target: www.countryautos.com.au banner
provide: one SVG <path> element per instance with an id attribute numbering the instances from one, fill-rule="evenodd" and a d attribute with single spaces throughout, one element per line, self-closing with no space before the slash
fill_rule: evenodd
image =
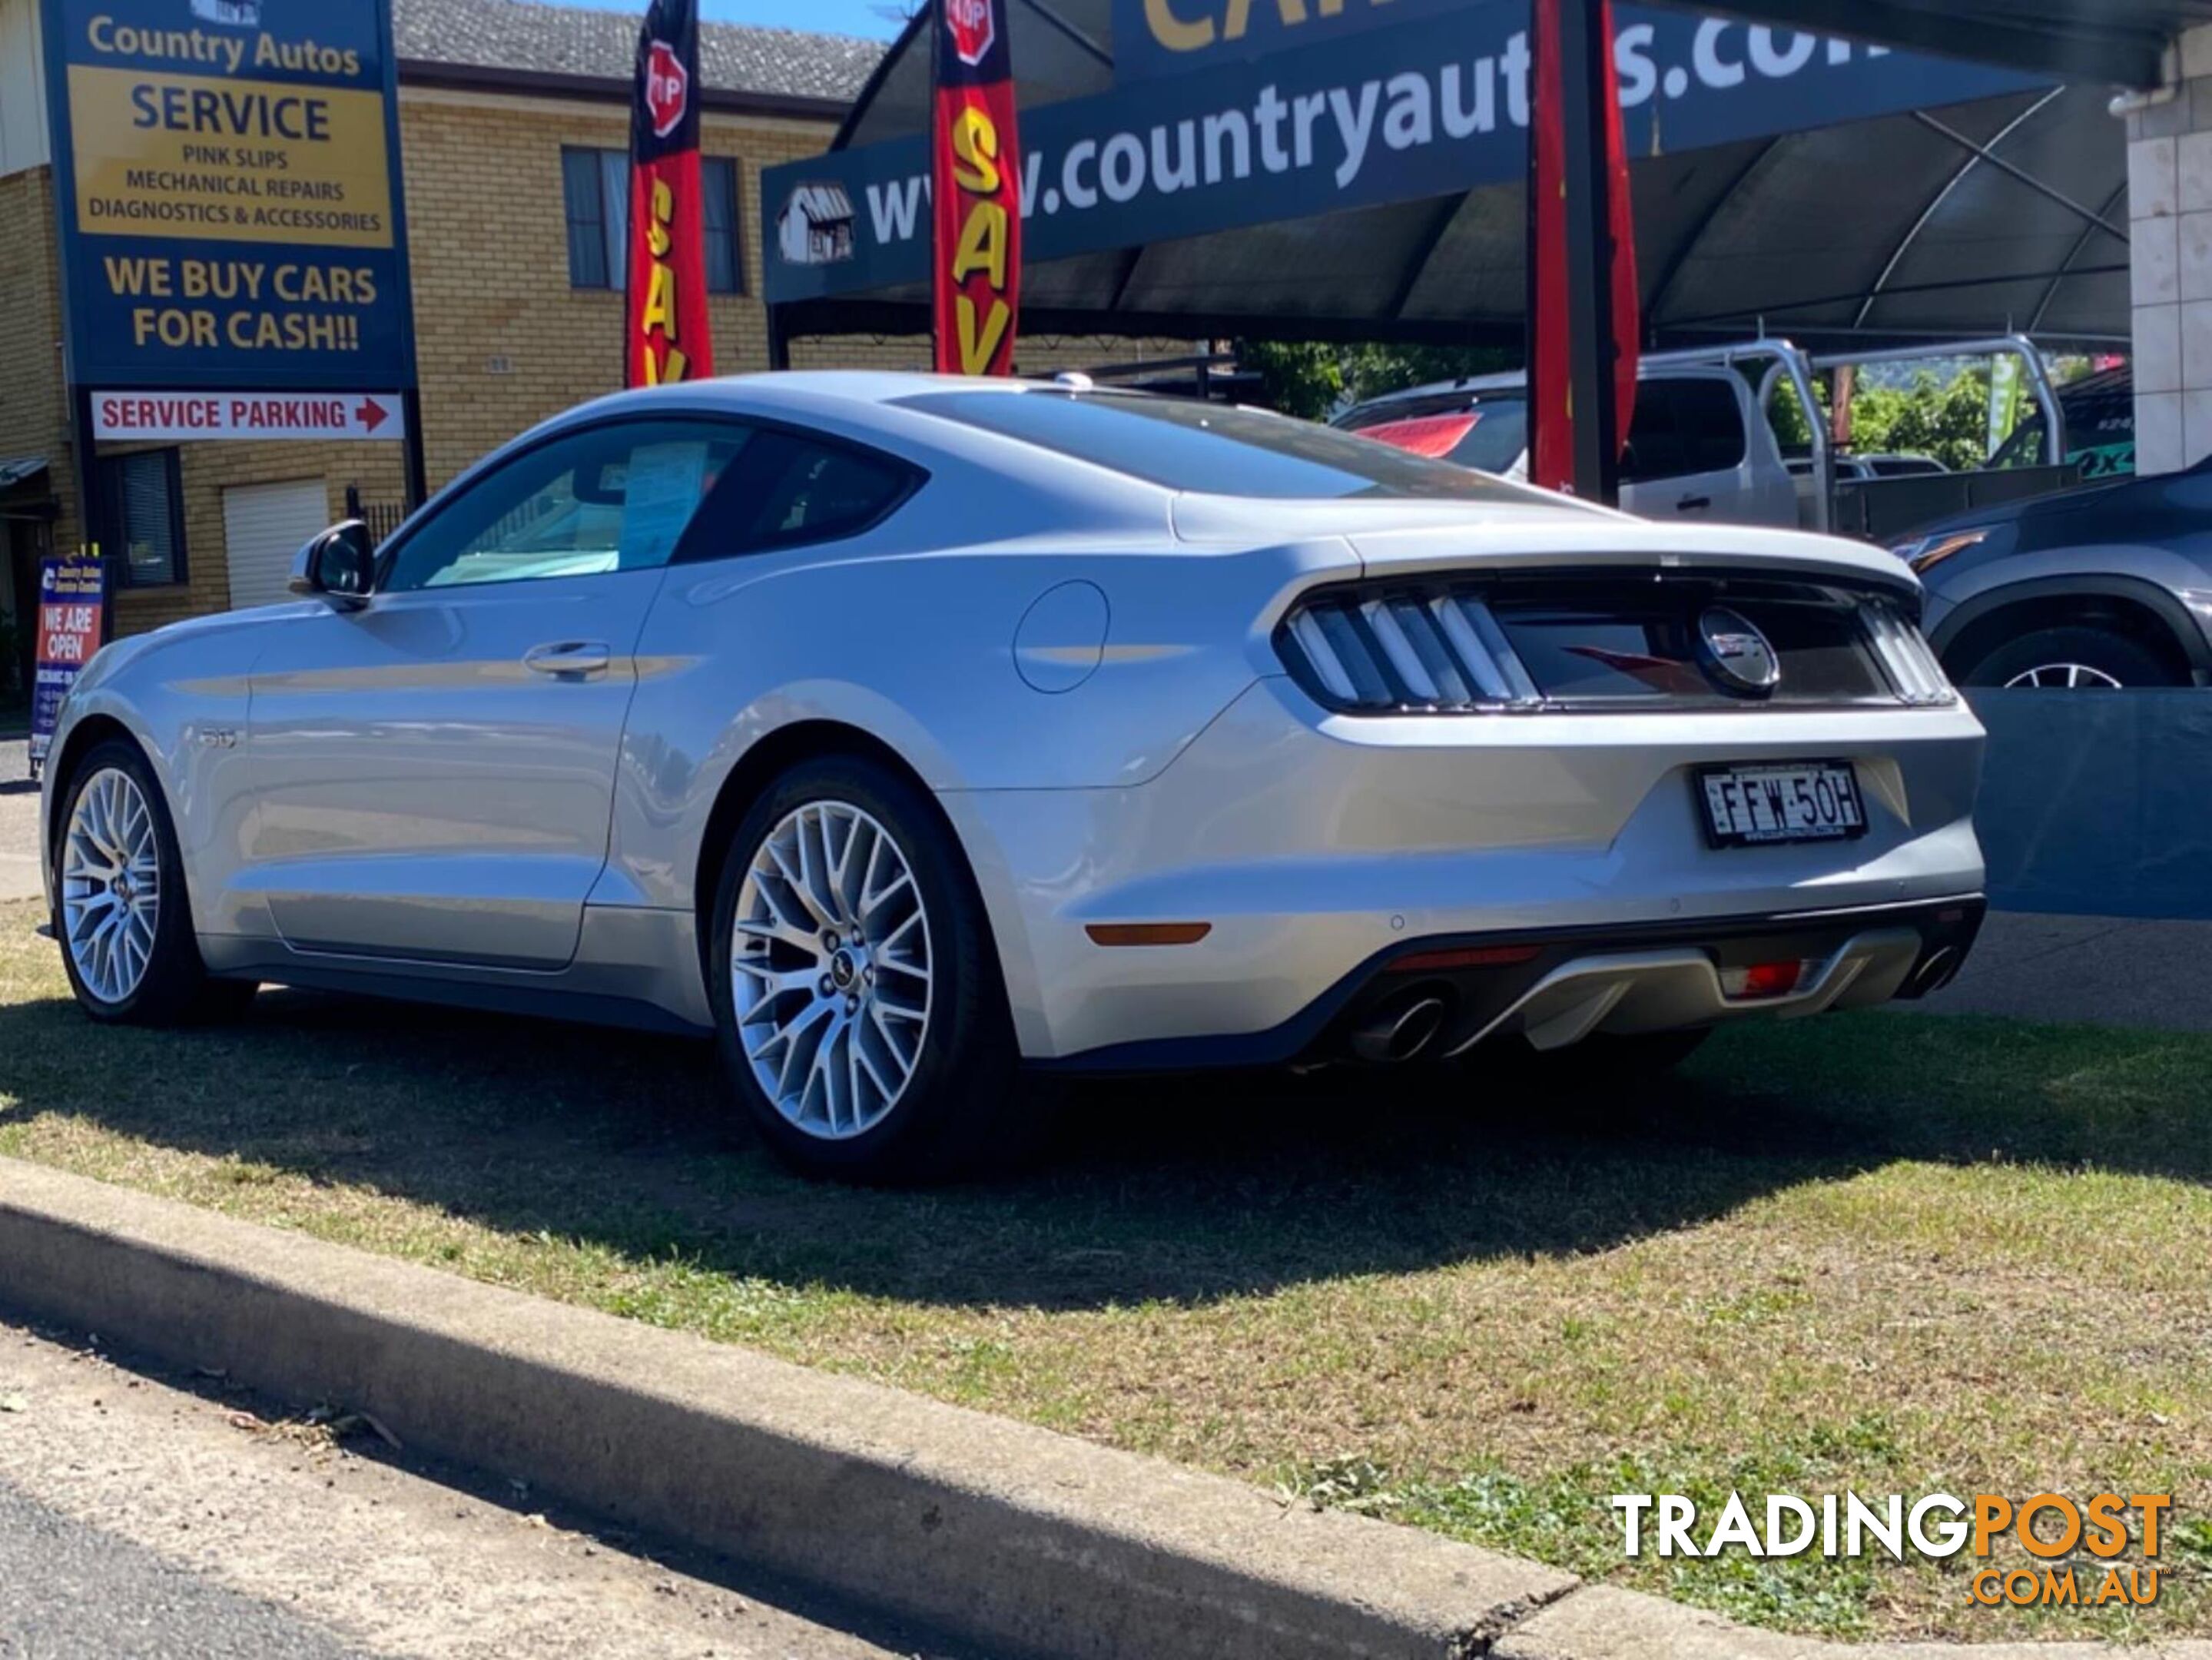
<path id="1" fill-rule="evenodd" d="M 415 382 L 387 0 L 44 0 L 43 18 L 63 257 L 69 378 L 78 386 L 392 391 Z"/>
<path id="2" fill-rule="evenodd" d="M 1200 56 L 1184 72 L 1125 79 L 1112 93 L 1024 109 L 1020 195 L 1028 259 L 1033 263 L 1348 209 L 1447 195 L 1520 177 L 1526 168 L 1529 55 L 1524 4 L 1496 0 L 1249 55 Z M 1615 50 L 1631 157 L 1682 150 L 2001 94 L 2042 84 L 2025 75 L 1726 20 L 1625 5 L 1619 9 Z M 767 299 L 779 303 L 927 281 L 931 204 L 927 142 L 919 134 L 765 170 L 763 183 Z"/>

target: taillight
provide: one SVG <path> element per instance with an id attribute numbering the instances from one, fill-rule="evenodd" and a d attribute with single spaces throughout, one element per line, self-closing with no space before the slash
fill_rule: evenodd
<path id="1" fill-rule="evenodd" d="M 1327 595 L 1298 604 L 1276 633 L 1278 650 L 1291 674 L 1310 696 L 1327 708 L 1375 712 L 1399 708 L 1468 711 L 1536 707 L 1543 701 L 1485 602 L 1468 595 Z"/>
<path id="2" fill-rule="evenodd" d="M 1917 705 L 1938 705 L 1954 702 L 1957 696 L 1940 663 L 1918 629 L 1885 601 L 1869 601 L 1861 607 L 1861 616 L 1885 669 L 1904 702 Z"/>

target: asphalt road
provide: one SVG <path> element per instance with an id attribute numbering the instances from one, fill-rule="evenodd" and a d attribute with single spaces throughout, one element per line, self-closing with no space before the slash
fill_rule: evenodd
<path id="1" fill-rule="evenodd" d="M 526 1491 L 480 1491 L 387 1448 L 364 1426 L 343 1440 L 213 1378 L 161 1379 L 0 1323 L 0 1660 L 361 1660 L 404 1655 L 431 1660 L 520 1660 L 579 1654 L 606 1660 L 864 1660 L 950 1651 L 861 1616 L 749 1583 L 726 1564 L 640 1554 L 634 1541 L 585 1530 Z"/>
<path id="2" fill-rule="evenodd" d="M 368 1651 L 344 1645 L 331 1633 L 269 1603 L 228 1591 L 138 1546 L 74 1520 L 0 1483 L 0 1656 L 10 1660 L 102 1660 L 127 1656 L 141 1660 L 198 1660 L 201 1656 L 284 1656 L 289 1660 L 354 1660 Z"/>

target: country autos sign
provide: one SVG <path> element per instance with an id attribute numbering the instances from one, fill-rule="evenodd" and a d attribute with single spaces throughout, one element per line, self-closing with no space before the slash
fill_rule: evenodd
<path id="1" fill-rule="evenodd" d="M 1444 196 L 1519 178 L 1526 170 L 1531 63 L 1525 5 L 1514 0 L 1457 0 L 1448 8 L 1385 26 L 1280 33 L 1276 49 L 1255 55 L 1224 51 L 1190 72 L 1126 82 L 1111 93 L 1024 108 L 1018 197 L 1030 264 L 1351 209 Z M 1626 4 L 1619 8 L 1614 54 L 1630 156 L 1654 155 L 2016 92 L 2040 83 L 2016 73 L 1725 19 Z M 920 133 L 765 170 L 762 192 L 768 299 L 778 303 L 926 282 L 932 214 L 929 147 Z M 1224 5 L 1216 27 L 1275 9 Z"/>
<path id="2" fill-rule="evenodd" d="M 383 391 L 414 384 L 412 328 L 399 179 L 388 0 L 42 0 L 64 281 L 68 375 L 74 385 Z"/>
<path id="3" fill-rule="evenodd" d="M 308 394 L 263 392 L 200 394 L 167 391 L 97 391 L 92 398 L 94 437 L 102 441 L 161 441 L 397 439 L 404 436 L 404 402 L 397 393 Z"/>

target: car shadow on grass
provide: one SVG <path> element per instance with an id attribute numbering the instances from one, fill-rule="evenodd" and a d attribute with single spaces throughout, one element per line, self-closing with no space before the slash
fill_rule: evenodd
<path id="1" fill-rule="evenodd" d="M 58 998 L 0 1006 L 0 1131 L 44 1113 L 78 1118 L 141 1142 L 406 1199 L 507 1233 L 587 1242 L 635 1258 L 676 1256 L 711 1274 L 942 1304 L 1083 1309 L 1162 1299 L 1187 1303 L 1356 1274 L 1406 1272 L 1498 1257 L 1591 1251 L 1717 1218 L 1765 1194 L 1810 1181 L 1842 1179 L 1896 1159 L 2039 1162 L 2212 1177 L 2200 1085 L 2212 1046 L 2204 1039 L 1867 1014 L 1723 1033 L 1686 1070 L 1600 1099 L 1575 1095 L 1518 1062 L 1453 1073 L 1392 1070 L 1104 1080 L 1026 1093 L 1055 1123 L 1043 1155 L 1022 1171 L 939 1190 L 892 1193 L 811 1184 L 786 1175 L 736 1120 L 706 1044 L 590 1028 L 270 989 L 239 1025 L 169 1033 L 95 1026 Z"/>

